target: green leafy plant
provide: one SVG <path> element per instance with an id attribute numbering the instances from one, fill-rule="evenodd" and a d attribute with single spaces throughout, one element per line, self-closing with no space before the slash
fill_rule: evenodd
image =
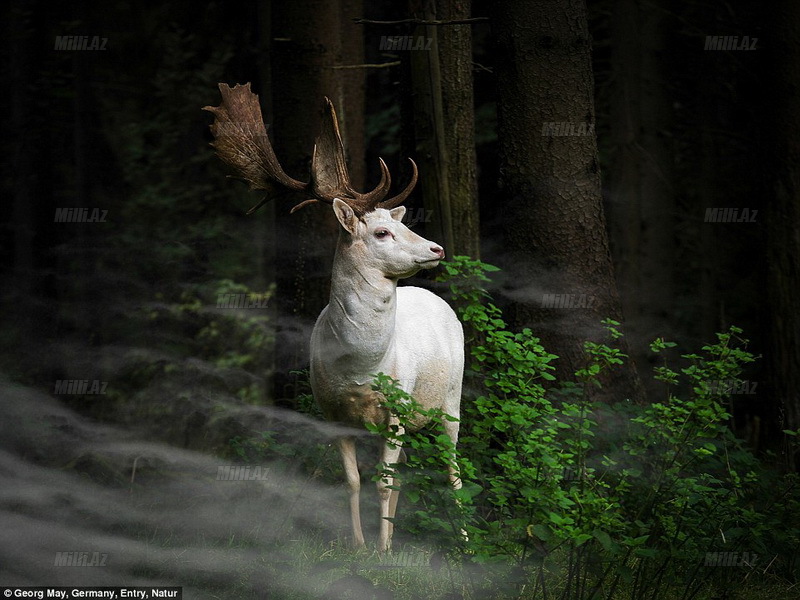
<path id="1" fill-rule="evenodd" d="M 414 432 L 407 426 L 421 413 L 433 420 L 435 430 L 445 415 L 424 412 L 394 381 L 379 373 L 374 388 L 382 393 L 397 424 L 372 428 L 391 443 L 402 442 L 416 458 L 403 465 L 388 465 L 377 476 L 388 473 L 399 475 L 414 509 L 395 523 L 418 535 L 435 531 L 434 542 L 464 564 L 492 565 L 469 579 L 473 597 L 505 597 L 512 595 L 570 598 L 694 598 L 702 591 L 720 593 L 736 584 L 730 570 L 719 568 L 720 557 L 742 557 L 734 574 L 742 580 L 755 572 L 758 557 L 781 548 L 781 564 L 790 569 L 797 554 L 798 527 L 798 507 L 796 478 L 771 475 L 729 430 L 731 387 L 717 382 L 739 382 L 744 367 L 755 360 L 738 328 L 733 327 L 696 353 L 680 356 L 686 365 L 676 369 L 665 359 L 653 375 L 667 387 L 666 400 L 639 407 L 623 401 L 611 405 L 598 403 L 590 390 L 599 386 L 602 372 L 622 364 L 626 357 L 614 344 L 622 335 L 617 321 L 603 320 L 609 339 L 585 343 L 586 362 L 572 381 L 554 382 L 551 363 L 556 357 L 546 351 L 528 329 L 511 333 L 485 288 L 495 267 L 461 256 L 444 265 L 444 276 L 466 330 L 471 359 L 466 368 L 465 387 L 472 395 L 463 401 L 458 463 L 464 486 L 459 494 L 446 485 L 446 465 L 454 455 L 446 435 Z M 650 347 L 658 355 L 676 344 L 659 338 Z M 777 526 L 776 515 L 782 515 L 784 527 Z"/>
<path id="2" fill-rule="evenodd" d="M 402 482 L 402 490 L 407 500 L 415 506 L 414 510 L 402 513 L 394 520 L 398 526 L 414 534 L 424 534 L 427 539 L 440 547 L 447 547 L 461 542 L 470 499 L 476 490 L 473 484 L 456 491 L 449 483 L 449 467 L 453 466 L 458 472 L 459 466 L 456 461 L 456 450 L 444 428 L 444 422 L 457 420 L 439 408 L 425 409 L 405 391 L 400 387 L 398 382 L 386 374 L 379 373 L 375 375 L 372 388 L 383 395 L 383 404 L 395 418 L 395 422 L 387 423 L 367 424 L 367 429 L 382 436 L 389 444 L 402 447 L 407 456 L 405 463 L 380 465 L 374 479 L 393 477 Z M 421 420 L 427 421 L 430 433 L 422 434 L 414 431 Z M 400 489 L 397 484 L 392 489 Z"/>

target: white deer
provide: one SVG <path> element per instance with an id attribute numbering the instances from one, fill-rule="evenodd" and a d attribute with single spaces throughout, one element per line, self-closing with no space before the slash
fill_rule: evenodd
<path id="1" fill-rule="evenodd" d="M 406 209 L 400 206 L 416 184 L 417 170 L 412 160 L 413 179 L 402 193 L 385 201 L 391 181 L 386 164 L 381 160 L 382 181 L 372 192 L 360 194 L 350 186 L 336 114 L 328 99 L 323 126 L 312 156 L 311 179 L 307 184 L 292 179 L 282 170 L 266 135 L 257 96 L 250 91 L 249 84 L 232 88 L 220 83 L 223 102 L 219 107 L 205 107 L 216 115 L 212 130 L 218 155 L 237 170 L 254 189 L 270 189 L 271 181 L 312 196 L 294 207 L 292 212 L 311 202 L 330 203 L 341 227 L 332 270 L 330 301 L 319 316 L 311 336 L 311 383 L 314 396 L 326 419 L 359 428 L 368 423 L 398 425 L 398 419 L 382 406 L 383 396 L 371 388 L 375 374 L 381 372 L 391 376 L 426 409 L 439 408 L 457 419 L 459 415 L 464 358 L 462 326 L 451 308 L 441 298 L 424 289 L 407 286 L 398 288 L 398 281 L 435 266 L 444 258 L 444 249 L 409 230 L 401 221 Z M 360 481 L 354 436 L 345 436 L 338 441 L 349 490 L 353 540 L 355 546 L 365 546 L 359 507 Z M 377 482 L 381 515 L 378 545 L 379 552 L 389 551 L 398 494 L 393 479 L 387 475 Z M 385 444 L 379 460 L 386 465 L 398 462 L 400 446 Z M 454 448 L 458 439 L 459 421 L 443 422 Z M 450 481 L 456 489 L 462 484 L 454 467 L 450 464 Z"/>

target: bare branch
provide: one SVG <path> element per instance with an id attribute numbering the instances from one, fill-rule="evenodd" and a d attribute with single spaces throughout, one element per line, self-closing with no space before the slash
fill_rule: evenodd
<path id="1" fill-rule="evenodd" d="M 400 20 L 384 21 L 357 18 L 353 18 L 354 24 L 388 25 L 405 24 L 413 24 L 437 26 L 441 26 L 469 24 L 484 22 L 489 22 L 489 17 L 475 17 L 473 18 L 443 21 L 441 20 L 429 20 L 414 18 Z"/>
<path id="2" fill-rule="evenodd" d="M 392 61 L 394 62 L 372 64 L 366 63 L 368 64 L 344 65 L 336 65 L 329 68 L 336 69 L 355 69 L 378 68 L 384 68 L 398 66 L 401 64 L 401 61 Z"/>
<path id="3" fill-rule="evenodd" d="M 493 69 L 475 61 L 472 61 L 472 64 L 475 69 L 476 70 L 480 70 L 485 71 L 491 73 L 493 73 Z"/>

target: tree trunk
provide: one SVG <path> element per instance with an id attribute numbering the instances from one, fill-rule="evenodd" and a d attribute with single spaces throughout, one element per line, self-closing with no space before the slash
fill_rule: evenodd
<path id="1" fill-rule="evenodd" d="M 10 230 L 13 236 L 13 263 L 14 289 L 20 296 L 12 305 L 18 305 L 28 300 L 34 288 L 35 266 L 33 240 L 36 227 L 34 214 L 36 181 L 41 165 L 37 167 L 38 143 L 38 129 L 34 127 L 35 106 L 29 79 L 34 69 L 35 44 L 32 24 L 35 17 L 34 8 L 16 0 L 11 11 L 16 13 L 18 22 L 6 21 L 4 41 L 9 58 L 9 82 L 10 108 L 8 120 L 10 138 L 15 140 L 9 149 L 11 165 L 6 167 L 5 176 L 12 182 L 13 204 L 11 211 Z M 25 326 L 30 323 L 30 318 L 26 318 Z M 26 27 L 20 27 L 19 21 L 24 23 Z"/>
<path id="2" fill-rule="evenodd" d="M 256 225 L 253 229 L 252 247 L 258 257 L 258 272 L 255 278 L 255 290 L 265 290 L 276 281 L 276 214 L 279 209 L 274 202 L 268 202 L 259 211 Z M 257 38 L 259 46 L 258 60 L 260 89 L 265 91 L 261 104 L 262 112 L 265 123 L 269 124 L 273 123 L 274 115 L 270 92 L 272 88 L 272 17 L 271 2 L 258 2 L 255 9 L 257 21 Z M 263 396 L 266 403 L 273 404 L 276 397 L 275 373 L 276 365 L 277 341 L 274 336 L 267 351 L 259 359 L 259 369 L 264 375 Z M 271 327 L 278 327 L 278 304 L 274 301 L 269 303 L 266 309 Z"/>
<path id="3" fill-rule="evenodd" d="M 768 50 L 770 60 L 772 93 L 766 96 L 772 102 L 769 144 L 771 172 L 770 181 L 773 187 L 774 199 L 767 209 L 768 255 L 768 299 L 772 313 L 768 359 L 769 390 L 782 411 L 780 429 L 800 429 L 800 237 L 798 233 L 800 229 L 800 91 L 796 83 L 800 80 L 800 49 L 796 43 L 800 32 L 800 5 L 790 0 L 781 0 L 770 8 L 775 41 Z M 797 470 L 800 457 L 797 447 L 786 443 L 786 460 L 788 468 Z M 798 438 L 785 438 L 795 442 Z"/>
<path id="4" fill-rule="evenodd" d="M 449 255 L 455 247 L 454 230 L 450 201 L 449 155 L 445 137 L 444 109 L 442 103 L 441 71 L 439 53 L 439 32 L 436 26 L 421 25 L 415 28 L 412 37 L 413 48 L 404 53 L 410 61 L 412 114 L 415 145 L 415 157 L 420 171 L 419 188 L 422 193 L 425 219 L 425 235 L 443 245 Z M 421 3 L 412 2 L 419 7 L 410 16 L 429 20 L 436 19 L 435 0 L 427 0 Z"/>
<path id="5" fill-rule="evenodd" d="M 612 18 L 613 27 L 611 120 L 614 151 L 609 164 L 609 221 L 616 274 L 631 351 L 642 381 L 653 382 L 648 345 L 655 337 L 664 336 L 673 312 L 673 259 L 675 255 L 673 186 L 670 149 L 664 132 L 669 131 L 670 107 L 660 57 L 663 50 L 662 11 L 642 10 L 641 0 L 617 0 Z"/>
<path id="6" fill-rule="evenodd" d="M 415 153 L 420 171 L 420 188 L 423 195 L 425 235 L 443 244 L 449 256 L 463 254 L 479 258 L 479 240 L 473 98 L 471 56 L 471 33 L 469 25 L 441 26 L 420 25 L 416 28 L 412 37 L 412 50 L 404 54 L 410 65 L 411 97 L 413 110 L 405 112 L 413 118 L 414 127 Z M 427 0 L 421 3 L 413 2 L 411 16 L 431 20 L 469 18 L 470 2 L 462 0 Z"/>
<path id="7" fill-rule="evenodd" d="M 273 124 L 271 128 L 277 154 L 287 172 L 297 179 L 308 180 L 311 153 L 321 120 L 324 96 L 328 96 L 335 104 L 349 163 L 356 178 L 364 163 L 363 114 L 363 83 L 359 83 L 358 73 L 333 66 L 358 62 L 363 55 L 362 29 L 352 23 L 350 11 L 360 11 L 358 2 L 348 1 L 346 12 L 343 3 L 318 0 L 302 0 L 298 2 L 275 2 L 272 6 L 273 37 L 272 88 Z M 277 243 L 277 295 L 279 318 L 277 370 L 284 372 L 307 365 L 310 329 L 319 312 L 328 302 L 330 272 L 339 227 L 329 206 L 313 205 L 289 216 L 289 203 L 278 197 L 276 207 Z"/>
<path id="8" fill-rule="evenodd" d="M 448 250 L 450 256 L 457 254 L 480 259 L 479 230 L 479 216 L 477 186 L 472 65 L 472 38 L 471 25 L 440 26 L 438 35 L 443 117 L 445 125 L 444 132 L 448 160 L 446 164 L 450 197 L 449 204 L 453 226 L 453 248 Z M 445 21 L 470 18 L 471 0 L 438 0 L 437 6 L 438 18 Z"/>
<path id="9" fill-rule="evenodd" d="M 590 56 L 591 47 L 584 0 L 532 1 L 522 3 L 506 0 L 496 4 L 493 28 L 497 45 L 498 139 L 502 193 L 501 208 L 504 234 L 503 261 L 509 279 L 510 315 L 514 326 L 530 326 L 548 350 L 560 356 L 556 374 L 567 379 L 584 364 L 583 341 L 601 339 L 600 321 L 606 317 L 621 320 L 621 310 L 611 262 L 602 203 L 599 168 L 594 127 L 594 87 Z M 641 387 L 633 365 L 627 364 L 604 383 L 619 398 L 641 399 Z"/>

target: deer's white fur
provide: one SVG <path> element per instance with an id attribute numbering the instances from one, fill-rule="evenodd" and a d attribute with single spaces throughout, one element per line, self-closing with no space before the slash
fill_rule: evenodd
<path id="1" fill-rule="evenodd" d="M 380 406 L 381 395 L 371 389 L 374 374 L 381 372 L 390 375 L 425 408 L 439 407 L 452 416 L 459 417 L 464 358 L 462 327 L 453 311 L 445 301 L 429 291 L 414 287 L 397 287 L 398 280 L 410 276 L 422 269 L 435 267 L 445 255 L 440 247 L 412 232 L 401 221 L 406 208 L 376 209 L 360 218 L 344 201 L 334 198 L 333 207 L 341 229 L 333 265 L 330 301 L 318 318 L 311 337 L 311 383 L 315 399 L 327 419 L 358 427 L 368 423 L 396 423 L 396 419 Z M 357 466 L 354 437 L 340 439 L 340 449 L 348 483 L 354 544 L 364 546 L 359 509 L 360 478 Z M 389 478 L 378 482 L 381 517 L 378 550 L 382 552 L 391 548 L 392 524 L 386 518 L 394 516 L 398 494 L 387 488 L 393 483 Z M 396 463 L 401 450 L 384 445 L 381 462 Z M 458 436 L 458 422 L 448 422 L 444 425 L 455 446 Z M 450 477 L 454 486 L 461 487 L 459 476 L 451 470 Z"/>

